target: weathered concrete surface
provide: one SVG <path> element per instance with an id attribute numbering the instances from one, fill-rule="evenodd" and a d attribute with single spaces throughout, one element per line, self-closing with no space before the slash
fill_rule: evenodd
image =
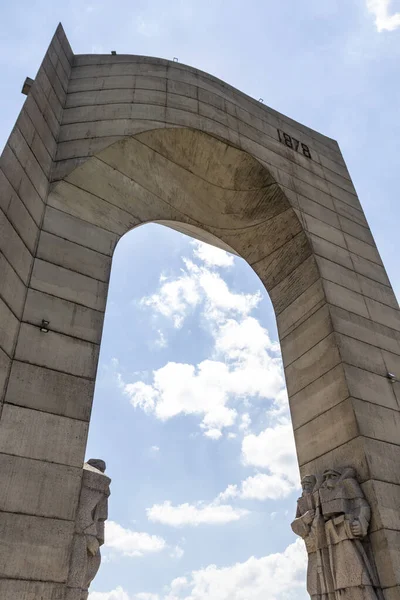
<path id="1" fill-rule="evenodd" d="M 387 371 L 400 375 L 400 322 L 398 306 L 337 143 L 261 104 L 206 73 L 161 59 L 124 55 L 74 55 L 60 26 L 41 65 L 0 162 L 0 397 L 5 401 L 0 426 L 0 451 L 15 462 L 3 461 L 4 487 L 13 491 L 20 487 L 21 473 L 26 473 L 32 500 L 5 495 L 2 507 L 9 524 L 0 563 L 1 585 L 24 597 L 31 589 L 16 581 L 21 577 L 39 581 L 37 589 L 55 599 L 64 582 L 78 497 L 74 470 L 82 466 L 113 250 L 119 238 L 135 226 L 156 221 L 242 255 L 263 281 L 275 308 L 301 471 L 315 473 L 340 465 L 354 466 L 373 512 L 371 541 L 376 555 L 380 581 L 387 599 L 400 600 L 400 527 L 395 508 L 400 482 L 399 384 L 387 381 Z M 33 536 L 25 541 L 34 558 L 28 575 L 21 575 L 23 530 L 17 523 L 22 519 L 39 519 L 43 532 L 40 565 Z M 45 490 L 57 485 L 61 474 L 66 497 L 71 497 L 71 512 L 61 503 L 57 514 L 50 494 L 37 499 L 37 481 L 42 477 Z M 66 514 L 60 550 L 53 553 L 53 530 L 61 514 Z M 282 131 L 308 148 L 306 155 L 279 141 Z M 50 322 L 48 334 L 40 331 L 42 319 Z M 27 460 L 38 460 L 37 469 L 27 469 Z M 20 537 L 9 534 L 15 525 Z"/>

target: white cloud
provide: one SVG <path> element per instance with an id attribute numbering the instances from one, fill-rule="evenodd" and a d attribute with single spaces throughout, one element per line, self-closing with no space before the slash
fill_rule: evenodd
<path id="1" fill-rule="evenodd" d="M 167 347 L 168 343 L 164 333 L 160 330 L 157 331 L 158 336 L 154 343 L 154 346 L 159 349 L 163 349 L 163 348 Z"/>
<path id="2" fill-rule="evenodd" d="M 272 426 L 267 428 L 258 435 L 249 433 L 242 439 L 242 460 L 245 465 L 265 469 L 269 473 L 258 473 L 243 480 L 239 485 L 233 484 L 229 485 L 226 490 L 218 496 L 218 500 L 222 502 L 232 498 L 251 499 L 263 501 L 268 499 L 275 500 L 286 497 L 299 487 L 300 482 L 292 427 L 290 421 L 286 418 L 279 421 Z"/>
<path id="3" fill-rule="evenodd" d="M 234 263 L 234 256 L 231 254 L 225 251 L 208 244 L 196 240 L 192 240 L 192 244 L 195 248 L 193 253 L 195 257 L 199 259 L 203 262 L 210 267 L 214 266 L 217 267 L 231 267 Z"/>
<path id="4" fill-rule="evenodd" d="M 90 592 L 88 600 L 130 600 L 128 594 L 124 591 L 122 587 L 118 586 L 117 588 L 109 592 Z"/>
<path id="5" fill-rule="evenodd" d="M 179 559 L 183 557 L 185 551 L 184 550 L 181 546 L 177 545 L 172 549 L 172 550 L 170 554 L 171 557 Z"/>
<path id="6" fill-rule="evenodd" d="M 398 12 L 391 14 L 390 13 L 391 0 L 367 0 L 367 7 L 370 13 L 372 13 L 375 17 L 375 22 L 378 32 L 382 32 L 383 30 L 392 31 L 400 27 L 400 12 Z"/>
<path id="7" fill-rule="evenodd" d="M 170 501 L 166 501 L 162 504 L 155 505 L 145 510 L 150 521 L 157 522 L 174 527 L 191 526 L 196 526 L 205 524 L 210 525 L 220 525 L 232 522 L 237 521 L 247 515 L 248 511 L 241 509 L 236 509 L 229 505 L 214 503 L 210 504 L 200 503 L 193 505 L 187 503 L 176 506 L 173 506 Z"/>
<path id="8" fill-rule="evenodd" d="M 245 464 L 257 467 L 268 469 L 271 475 L 285 478 L 292 486 L 297 486 L 299 481 L 299 477 L 293 432 L 289 419 L 282 421 L 273 427 L 268 427 L 258 435 L 252 434 L 246 435 L 242 442 L 242 457 Z"/>
<path id="9" fill-rule="evenodd" d="M 207 359 L 195 365 L 171 362 L 153 372 L 152 383 L 140 381 L 124 385 L 124 391 L 135 408 L 139 408 L 163 421 L 179 415 L 197 415 L 202 419 L 201 426 L 206 436 L 214 440 L 220 438 L 224 427 L 233 427 L 237 418 L 237 408 L 228 405 L 239 400 L 257 399 L 268 400 L 274 403 L 274 408 L 282 393 L 284 382 L 280 358 L 274 355 L 279 349 L 276 343 L 271 341 L 267 332 L 255 318 L 249 316 L 239 322 L 233 319 L 228 319 L 214 330 L 215 360 Z M 244 431 L 250 426 L 250 416 L 241 416 L 241 426 Z"/>
<path id="10" fill-rule="evenodd" d="M 107 521 L 106 526 L 105 547 L 118 552 L 125 556 L 134 557 L 139 557 L 148 554 L 160 552 L 165 549 L 167 545 L 164 539 L 158 536 L 142 532 L 139 532 L 124 528 L 114 521 Z M 120 600 L 117 595 L 117 600 Z"/>
<path id="11" fill-rule="evenodd" d="M 211 438 L 209 439 L 217 440 L 221 438 L 223 434 L 222 433 L 220 429 L 214 428 L 215 429 L 210 429 L 206 430 L 204 434 L 205 436 Z"/>
<path id="12" fill-rule="evenodd" d="M 268 555 L 260 558 L 251 557 L 244 562 L 225 567 L 218 567 L 212 564 L 202 569 L 193 572 L 187 577 L 179 577 L 171 583 L 163 600 L 228 600 L 307 600 L 305 580 L 307 559 L 303 541 L 297 540 L 282 552 Z"/>
<path id="13" fill-rule="evenodd" d="M 214 341 L 213 357 L 195 364 L 170 362 L 153 372 L 150 382 L 139 381 L 125 384 L 123 390 L 130 399 L 132 405 L 164 421 L 180 415 L 197 415 L 201 420 L 200 426 L 205 436 L 213 440 L 221 439 L 224 428 L 233 427 L 236 423 L 239 409 L 251 400 L 269 400 L 272 405 L 270 409 L 277 410 L 277 399 L 284 388 L 284 382 L 278 344 L 270 339 L 268 332 L 250 313 L 257 307 L 261 299 L 261 293 L 249 294 L 232 292 L 219 273 L 208 266 L 196 264 L 191 260 L 183 258 L 184 267 L 177 278 L 160 277 L 160 287 L 156 293 L 142 299 L 141 304 L 172 320 L 175 327 L 181 327 L 187 315 L 196 307 L 201 307 L 203 320 Z M 208 265 L 230 265 L 232 257 L 226 253 L 199 242 L 193 242 L 195 256 Z M 252 422 L 249 415 L 241 418 L 241 431 L 246 432 Z"/>
<path id="14" fill-rule="evenodd" d="M 268 499 L 275 500 L 286 497 L 294 490 L 296 486 L 283 476 L 258 473 L 248 478 L 241 482 L 240 486 L 230 484 L 225 491 L 218 496 L 221 501 L 225 501 L 231 498 L 251 499 L 263 501 Z"/>
<path id="15" fill-rule="evenodd" d="M 178 277 L 169 279 L 164 275 L 160 278 L 160 287 L 158 292 L 142 299 L 140 305 L 149 307 L 164 316 L 172 320 L 176 328 L 182 327 L 185 319 L 192 310 L 201 304 L 204 306 L 203 315 L 210 320 L 221 320 L 230 315 L 243 316 L 247 315 L 259 304 L 261 297 L 260 293 L 251 294 L 235 293 L 230 291 L 227 284 L 218 273 L 204 266 L 199 266 L 192 261 L 184 258 L 183 261 L 185 266 Z"/>

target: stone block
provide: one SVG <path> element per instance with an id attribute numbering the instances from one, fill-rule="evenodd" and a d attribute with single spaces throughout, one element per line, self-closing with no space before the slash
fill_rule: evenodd
<path id="1" fill-rule="evenodd" d="M 37 253 L 37 257 L 50 263 L 56 264 L 72 271 L 83 274 L 104 282 L 108 282 L 111 266 L 111 259 L 104 255 L 49 233 L 42 231 L 39 242 Z"/>
<path id="2" fill-rule="evenodd" d="M 395 586 L 390 588 L 387 588 L 383 589 L 383 593 L 384 597 L 385 600 L 399 600 L 400 598 L 400 584 L 399 586 Z"/>
<path id="3" fill-rule="evenodd" d="M 394 410 L 398 409 L 398 405 L 395 394 L 393 384 L 386 377 L 377 375 L 368 371 L 344 363 L 344 370 L 350 395 L 353 397 L 383 406 Z"/>
<path id="4" fill-rule="evenodd" d="M 40 137 L 32 121 L 27 112 L 23 108 L 18 118 L 18 128 L 26 142 L 47 178 L 49 177 L 52 165 L 52 157 Z"/>
<path id="5" fill-rule="evenodd" d="M 375 560 L 379 575 L 380 582 L 382 587 L 393 587 L 400 584 L 400 531 L 381 530 L 370 533 L 370 539 Z"/>
<path id="6" fill-rule="evenodd" d="M 339 216 L 340 224 L 343 231 L 344 232 L 368 244 L 375 246 L 375 243 L 372 235 L 368 227 L 359 224 L 354 222 L 353 220 L 349 219 L 344 216 Z"/>
<path id="7" fill-rule="evenodd" d="M 328 190 L 334 198 L 336 198 L 344 202 L 350 206 L 354 208 L 361 209 L 360 203 L 355 193 L 352 193 L 333 183 L 328 182 Z"/>
<path id="8" fill-rule="evenodd" d="M 0 299 L 0 347 L 10 358 L 12 355 L 19 327 L 19 321 L 11 311 L 4 301 Z"/>
<path id="9" fill-rule="evenodd" d="M 0 579 L 0 597 L 6 600 L 66 600 L 65 596 L 64 585 L 62 584 L 32 581 L 17 579 Z"/>
<path id="10" fill-rule="evenodd" d="M 323 283 L 327 302 L 332 305 L 337 306 L 345 310 L 362 316 L 368 319 L 369 315 L 367 308 L 365 299 L 363 295 L 349 289 L 327 280 L 323 280 Z"/>
<path id="11" fill-rule="evenodd" d="M 344 234 L 349 251 L 357 255 L 381 266 L 382 266 L 382 262 L 376 247 L 366 243 L 348 234 Z"/>
<path id="12" fill-rule="evenodd" d="M 0 511 L 10 512 L 62 519 L 71 520 L 75 519 L 75 509 L 78 502 L 81 484 L 82 468 L 61 465 L 4 454 L 0 454 L 0 473 L 3 484 L 0 489 Z"/>
<path id="13" fill-rule="evenodd" d="M 97 252 L 110 256 L 112 256 L 118 237 L 114 234 L 104 229 L 95 226 L 87 222 L 55 209 L 49 206 L 46 210 L 43 226 L 43 229 L 48 232 L 64 238 L 69 241 L 74 242 Z"/>
<path id="14" fill-rule="evenodd" d="M 337 343 L 343 362 L 377 374 L 383 376 L 387 375 L 382 354 L 379 348 L 352 338 L 337 333 L 336 335 Z"/>
<path id="15" fill-rule="evenodd" d="M 382 354 L 385 366 L 385 374 L 390 373 L 395 374 L 397 379 L 399 379 L 400 367 L 400 354 L 394 354 L 385 350 L 382 350 Z"/>
<path id="16" fill-rule="evenodd" d="M 89 422 L 94 388 L 94 381 L 85 379 L 14 360 L 12 366 L 7 392 L 6 401 L 10 404 L 22 406 Z"/>
<path id="17" fill-rule="evenodd" d="M 394 353 L 400 354 L 400 346 L 399 335 L 397 331 L 353 313 L 331 305 L 330 310 L 335 331 L 350 336 L 367 343 L 372 346 L 376 346 Z"/>
<path id="18" fill-rule="evenodd" d="M 22 573 L 26 580 L 36 580 L 43 583 L 47 581 L 54 583 L 60 583 L 65 582 L 67 576 L 69 563 L 69 551 L 73 533 L 74 523 L 70 521 L 43 518 L 19 514 L 3 513 L 0 520 L 0 568 L 4 579 L 11 578 L 19 579 Z"/>
<path id="19" fill-rule="evenodd" d="M 307 259 L 277 285 L 273 289 L 267 288 L 277 316 L 289 306 L 320 278 L 318 268 L 316 264 L 315 258 L 312 256 Z"/>
<path id="20" fill-rule="evenodd" d="M 354 410 L 354 414 L 358 425 L 359 433 L 364 436 L 394 444 L 400 444 L 400 413 L 398 409 L 394 410 L 372 403 L 357 399 L 352 399 L 352 405 Z"/>
<path id="21" fill-rule="evenodd" d="M 313 314 L 299 326 L 281 340 L 281 347 L 284 366 L 286 367 L 309 350 L 332 332 L 332 323 L 330 317 L 328 305 L 325 305 Z"/>
<path id="22" fill-rule="evenodd" d="M 48 189 L 48 180 L 42 169 L 18 128 L 14 128 L 13 132 L 9 138 L 8 143 L 18 159 L 23 169 L 24 169 L 39 195 L 43 200 L 46 198 Z"/>
<path id="23" fill-rule="evenodd" d="M 295 437 L 297 453 L 300 466 L 306 464 L 344 444 L 350 441 L 358 436 L 357 422 L 354 416 L 353 407 L 351 399 L 347 399 L 322 414 L 316 417 L 311 421 L 295 430 Z"/>
<path id="24" fill-rule="evenodd" d="M 29 276 L 33 259 L 31 254 L 7 218 L 1 210 L 0 212 L 0 249 L 3 254 L 9 263 L 20 277 L 24 283 L 27 283 Z"/>
<path id="25" fill-rule="evenodd" d="M 105 283 L 44 261 L 36 259 L 33 270 L 31 284 L 33 288 L 50 294 L 100 311 L 104 311 L 106 302 L 108 287 Z"/>
<path id="26" fill-rule="evenodd" d="M 362 488 L 369 503 L 372 509 L 370 529 L 371 532 L 386 528 L 392 530 L 400 531 L 400 513 L 399 509 L 400 503 L 400 486 L 390 483 L 374 480 L 370 480 L 362 483 Z"/>
<path id="27" fill-rule="evenodd" d="M 11 200 L 7 215 L 7 216 L 14 228 L 21 238 L 32 254 L 35 252 L 39 229 L 29 213 L 25 206 L 17 195 L 14 195 Z"/>
<path id="28" fill-rule="evenodd" d="M 336 335 L 332 333 L 288 366 L 285 371 L 289 397 L 298 392 L 335 367 L 341 360 L 335 336 Z"/>
<path id="29" fill-rule="evenodd" d="M 26 287 L 10 264 L 0 251 L 0 279 L 1 283 L 0 290 L 0 297 L 5 301 L 7 305 L 11 307 L 15 315 L 19 318 L 22 316 L 23 305 L 25 300 Z"/>
<path id="30" fill-rule="evenodd" d="M 304 232 L 300 232 L 271 254 L 251 265 L 260 278 L 268 290 L 276 286 L 308 258 L 311 254 L 311 250 L 306 236 Z M 252 241 L 250 236 L 249 242 Z"/>
<path id="31" fill-rule="evenodd" d="M 343 287 L 358 293 L 361 293 L 361 287 L 358 279 L 353 270 L 347 268 L 335 262 L 331 261 L 317 255 L 316 259 L 322 278 Z"/>
<path id="32" fill-rule="evenodd" d="M 339 228 L 340 226 L 339 220 L 337 215 L 332 208 L 327 208 L 321 204 L 307 198 L 299 194 L 298 195 L 298 201 L 299 207 L 302 212 L 306 213 L 330 226 L 334 227 Z"/>
<path id="33" fill-rule="evenodd" d="M 0 163 L 2 170 L 15 191 L 18 195 L 37 224 L 41 222 L 44 209 L 44 204 L 42 199 L 19 162 L 16 156 L 10 147 L 6 145 L 1 156 Z"/>
<path id="34" fill-rule="evenodd" d="M 10 183 L 1 169 L 0 170 L 0 208 L 6 215 L 12 198 L 16 194 Z"/>
<path id="35" fill-rule="evenodd" d="M 380 480 L 395 484 L 400 486 L 400 471 L 398 467 L 400 459 L 400 446 L 375 439 L 362 438 L 364 441 L 364 449 L 366 461 L 366 465 L 368 466 L 369 478 Z"/>
<path id="36" fill-rule="evenodd" d="M 96 372 L 99 349 L 98 345 L 65 335 L 60 334 L 50 330 L 46 333 L 41 332 L 39 326 L 33 326 L 29 324 L 23 323 L 20 330 L 15 356 L 17 360 L 82 377 L 94 379 Z"/>
<path id="37" fill-rule="evenodd" d="M 68 93 L 66 100 L 66 105 L 65 110 L 76 107 L 111 104 L 124 103 L 132 104 L 133 103 L 136 90 L 133 86 L 132 88 L 122 89 L 89 90 L 80 91 L 73 93 Z M 165 93 L 164 95 L 164 101 L 165 99 Z"/>
<path id="38" fill-rule="evenodd" d="M 4 397 L 6 383 L 8 378 L 11 365 L 11 360 L 4 351 L 0 349 L 0 406 Z"/>
<path id="39" fill-rule="evenodd" d="M 345 249 L 319 237 L 312 234 L 309 235 L 311 244 L 315 254 L 318 256 L 320 256 L 349 269 L 353 269 L 353 265 L 350 254 L 347 249 Z"/>
<path id="40" fill-rule="evenodd" d="M 310 200 L 324 207 L 333 211 L 335 210 L 333 198 L 328 194 L 300 180 L 297 179 L 293 181 L 293 188 L 295 192 L 299 195 L 299 202 L 301 196 Z"/>
<path id="41" fill-rule="evenodd" d="M 362 210 L 358 208 L 354 208 L 343 202 L 337 199 L 332 200 L 334 204 L 334 208 L 338 214 L 343 216 L 350 220 L 367 228 L 368 228 L 368 224 L 364 214 Z"/>
<path id="42" fill-rule="evenodd" d="M 24 108 L 32 121 L 46 148 L 52 158 L 54 158 L 57 148 L 56 140 L 59 128 L 59 122 L 57 118 L 59 112 L 54 104 L 55 103 L 63 109 L 57 98 L 52 103 L 52 94 L 46 95 L 43 91 L 39 90 L 35 86 L 24 104 Z M 40 69 L 37 78 L 38 84 L 47 85 L 53 90 L 45 72 Z"/>
<path id="43" fill-rule="evenodd" d="M 342 364 L 339 364 L 306 387 L 299 392 L 291 396 L 290 401 L 290 409 L 293 427 L 295 429 L 311 421 L 320 415 L 326 412 L 344 400 L 349 396 L 349 391 Z"/>
<path id="44" fill-rule="evenodd" d="M 306 229 L 315 236 L 317 236 L 331 243 L 341 247 L 346 248 L 345 240 L 343 234 L 339 229 L 328 224 L 308 214 L 304 213 L 304 217 Z"/>
<path id="45" fill-rule="evenodd" d="M 286 308 L 277 316 L 277 322 L 280 338 L 281 339 L 296 327 L 299 325 L 326 302 L 323 288 L 321 280 L 318 280 L 308 288 L 301 294 Z"/>
<path id="46" fill-rule="evenodd" d="M 94 225 L 105 228 L 114 233 L 120 236 L 127 232 L 135 225 L 139 223 L 137 218 L 123 210 L 77 187 L 66 182 L 62 181 L 57 186 L 49 195 L 49 205 L 83 220 L 88 220 Z"/>
<path id="47" fill-rule="evenodd" d="M 104 315 L 103 311 L 97 311 L 29 288 L 25 306 L 23 320 L 33 325 L 39 326 L 43 319 L 50 322 L 51 330 L 94 343 L 100 344 Z"/>
<path id="48" fill-rule="evenodd" d="M 59 78 L 58 74 L 51 61 L 49 56 L 45 54 L 45 57 L 42 63 L 41 68 L 43 68 L 49 80 L 60 103 L 63 105 L 65 101 L 66 93 L 66 89 L 64 89 L 63 85 Z"/>
<path id="49" fill-rule="evenodd" d="M 399 306 L 397 300 L 392 288 L 386 285 L 380 283 L 358 274 L 358 279 L 361 290 L 364 295 L 376 301 L 391 307 L 398 310 Z"/>
<path id="50" fill-rule="evenodd" d="M 400 312 L 398 308 L 393 308 L 375 300 L 369 298 L 365 298 L 365 300 L 368 310 L 371 319 L 388 327 L 395 330 L 400 331 Z"/>
<path id="51" fill-rule="evenodd" d="M 82 467 L 84 456 L 88 427 L 88 423 L 81 421 L 12 405 L 4 404 L 2 416 L 0 423 L 0 453 L 13 454 L 17 456 L 57 463 L 69 466 Z"/>

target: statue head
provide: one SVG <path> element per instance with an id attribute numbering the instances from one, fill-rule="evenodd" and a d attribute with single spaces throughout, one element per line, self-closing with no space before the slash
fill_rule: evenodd
<path id="1" fill-rule="evenodd" d="M 88 462 L 86 463 L 95 468 L 101 472 L 104 473 L 106 469 L 106 462 L 101 459 L 93 459 L 93 458 L 86 461 Z"/>
<path id="2" fill-rule="evenodd" d="M 312 493 L 316 484 L 316 477 L 313 475 L 306 475 L 302 478 L 301 483 L 303 491 L 303 494 L 307 494 Z"/>
<path id="3" fill-rule="evenodd" d="M 334 469 L 326 469 L 323 474 L 323 486 L 331 490 L 335 488 L 339 481 L 342 475 L 342 472 L 338 470 Z"/>

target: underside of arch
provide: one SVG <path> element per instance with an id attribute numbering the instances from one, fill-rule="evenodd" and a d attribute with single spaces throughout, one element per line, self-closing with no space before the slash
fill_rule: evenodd
<path id="1" fill-rule="evenodd" d="M 64 180 L 57 182 L 49 196 L 49 205 L 60 210 L 67 208 L 70 214 L 120 235 L 142 223 L 159 222 L 241 256 L 252 266 L 262 279 L 279 313 L 291 299 L 290 294 L 284 302 L 277 286 L 307 260 L 304 270 L 311 270 L 311 278 L 317 278 L 315 263 L 311 258 L 311 249 L 302 225 L 284 193 L 267 168 L 249 154 L 214 136 L 188 128 L 164 128 L 147 131 L 115 142 L 73 170 Z"/>

